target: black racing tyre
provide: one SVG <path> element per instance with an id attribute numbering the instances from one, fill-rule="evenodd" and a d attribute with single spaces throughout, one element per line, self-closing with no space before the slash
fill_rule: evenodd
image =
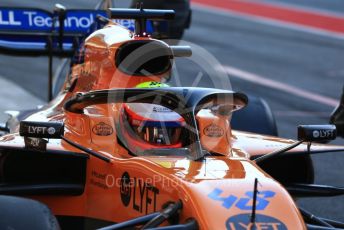
<path id="1" fill-rule="evenodd" d="M 169 39 L 181 39 L 183 35 L 185 29 L 190 27 L 191 21 L 191 16 L 190 1 L 188 0 L 133 0 L 132 3 L 131 8 L 135 8 L 138 3 L 143 3 L 143 7 L 149 9 L 171 9 L 175 10 L 176 16 L 175 14 L 175 19 L 173 21 L 169 22 L 169 28 L 168 35 Z"/>
<path id="2" fill-rule="evenodd" d="M 237 130 L 255 133 L 261 134 L 265 135 L 278 136 L 278 132 L 276 122 L 271 110 L 266 101 L 260 98 L 252 96 L 248 96 L 248 105 L 241 110 L 234 112 L 231 122 L 232 129 Z"/>
<path id="3" fill-rule="evenodd" d="M 55 217 L 47 206 L 39 202 L 29 199 L 22 198 L 10 196 L 0 196 L 0 229 L 8 229 L 23 230 L 31 229 L 40 230 L 56 230 L 60 229 L 59 225 Z"/>
<path id="4" fill-rule="evenodd" d="M 236 130 L 245 131 L 264 135 L 279 136 L 275 119 L 269 106 L 265 100 L 254 96 L 248 95 L 248 105 L 243 109 L 233 113 L 231 124 L 232 128 Z M 261 168 L 276 180 L 285 185 L 296 183 L 302 183 L 306 184 L 314 182 L 314 170 L 312 160 L 309 155 L 296 156 L 296 155 L 283 155 L 258 164 Z"/>
<path id="5" fill-rule="evenodd" d="M 312 160 L 310 155 L 305 154 L 303 155 L 293 155 L 283 154 L 275 158 L 265 161 L 259 163 L 258 166 L 262 169 L 277 181 L 285 186 L 290 185 L 295 183 L 306 184 L 310 184 L 314 183 L 314 169 Z"/>
<path id="6" fill-rule="evenodd" d="M 339 105 L 338 105 L 332 113 L 330 119 L 330 124 L 332 124 L 336 125 L 337 131 L 337 135 L 343 137 L 344 139 L 344 86 L 343 89 Z"/>

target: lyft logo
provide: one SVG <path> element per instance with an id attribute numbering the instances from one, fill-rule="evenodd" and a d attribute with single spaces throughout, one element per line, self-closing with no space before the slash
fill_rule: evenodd
<path id="1" fill-rule="evenodd" d="M 334 137 L 334 131 L 332 130 L 314 130 L 313 133 L 313 137 L 316 138 L 330 138 Z"/>

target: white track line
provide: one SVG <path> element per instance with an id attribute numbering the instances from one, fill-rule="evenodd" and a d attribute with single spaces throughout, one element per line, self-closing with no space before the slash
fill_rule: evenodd
<path id="1" fill-rule="evenodd" d="M 280 117 L 321 117 L 328 118 L 329 116 L 329 112 L 324 112 L 306 111 L 302 111 L 284 110 L 274 110 L 273 112 L 275 116 Z"/>
<path id="2" fill-rule="evenodd" d="M 192 7 L 197 10 L 209 13 L 218 14 L 218 15 L 235 17 L 249 21 L 277 27 L 283 28 L 300 31 L 304 32 L 318 35 L 325 36 L 337 39 L 344 40 L 344 34 L 340 33 L 332 32 L 324 29 L 316 28 L 309 26 L 301 25 L 294 23 L 281 21 L 260 16 L 256 16 L 242 13 L 227 9 L 221 9 L 217 7 L 209 6 L 204 4 L 198 3 L 192 3 Z"/>
<path id="3" fill-rule="evenodd" d="M 339 104 L 339 100 L 334 99 L 329 97 L 320 95 L 288 84 L 273 80 L 267 78 L 253 73 L 247 72 L 243 70 L 234 67 L 228 66 L 224 66 L 220 68 L 223 68 L 230 77 L 234 77 L 242 79 L 251 82 L 255 84 L 260 85 L 278 90 L 297 96 L 322 104 L 333 107 L 335 107 Z"/>
<path id="4" fill-rule="evenodd" d="M 303 5 L 297 5 L 290 3 L 283 2 L 265 1 L 258 1 L 258 3 L 261 3 L 261 4 L 270 6 L 281 7 L 285 9 L 296 11 L 307 11 L 311 13 L 315 13 L 321 15 L 333 17 L 333 16 L 337 17 L 342 18 L 344 19 L 344 14 L 339 12 L 333 11 L 329 9 L 321 9 L 309 6 Z M 240 0 L 242 1 L 254 3 L 257 3 L 257 1 L 255 0 Z"/>

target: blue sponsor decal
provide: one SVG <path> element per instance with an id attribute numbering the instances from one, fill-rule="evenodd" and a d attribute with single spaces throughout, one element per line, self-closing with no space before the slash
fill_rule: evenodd
<path id="1" fill-rule="evenodd" d="M 92 24 L 96 19 L 97 15 L 100 15 L 106 17 L 106 11 L 98 10 L 67 10 L 65 22 L 64 20 L 64 30 L 66 33 L 71 32 L 77 32 L 84 33 L 88 32 L 89 29 Z"/>
<path id="2" fill-rule="evenodd" d="M 245 214 L 241 214 L 230 217 L 226 222 L 226 228 L 229 230 L 251 230 L 255 229 L 274 230 L 287 230 L 287 228 L 285 224 L 279 220 L 273 217 L 265 215 L 260 214 L 256 214 L 254 222 L 251 222 L 251 216 L 250 212 Z"/>
<path id="3" fill-rule="evenodd" d="M 46 51 L 47 45 L 47 36 L 54 35 L 52 47 L 59 47 L 58 33 L 60 28 L 58 19 L 55 14 L 45 10 L 28 8 L 14 8 L 0 7 L 0 48 L 11 49 L 19 49 L 23 51 L 27 50 Z M 106 18 L 107 14 L 105 10 L 67 10 L 66 12 L 63 29 L 64 34 L 62 43 L 64 51 L 73 51 L 74 47 L 75 37 L 82 39 L 103 26 L 101 22 L 96 23 L 96 18 L 98 14 Z M 113 20 L 132 31 L 135 31 L 135 20 L 129 19 Z M 148 34 L 152 34 L 154 30 L 152 21 L 148 20 L 146 28 Z"/>
<path id="4" fill-rule="evenodd" d="M 216 188 L 208 195 L 209 198 L 213 200 L 222 202 L 222 206 L 227 209 L 229 209 L 234 206 L 242 210 L 252 210 L 253 200 L 254 193 L 251 191 L 246 192 L 244 197 L 237 197 L 233 195 L 230 195 L 226 197 L 220 195 L 224 192 L 220 189 Z M 269 199 L 274 197 L 275 196 L 275 192 L 271 191 L 260 191 L 257 193 L 256 206 L 256 210 L 265 210 L 265 209 L 268 205 L 270 203 Z"/>
<path id="5" fill-rule="evenodd" d="M 52 13 L 42 10 L 16 9 L 4 8 L 0 8 L 0 30 L 6 30 L 27 31 L 25 30 L 32 31 L 38 30 L 41 31 L 50 31 L 52 27 Z"/>
<path id="6" fill-rule="evenodd" d="M 45 32 L 58 31 L 59 27 L 58 21 L 54 14 L 47 11 L 38 9 L 12 8 L 0 8 L 0 31 L 36 31 Z M 106 17 L 107 15 L 106 11 L 102 10 L 66 10 L 66 17 L 64 21 L 64 32 L 67 33 L 84 33 L 84 34 L 88 32 L 92 24 L 96 19 L 97 15 L 100 15 Z M 114 21 L 129 29 L 133 32 L 135 28 L 135 24 L 134 20 L 130 19 L 117 19 Z M 147 21 L 147 32 L 151 34 L 154 30 L 152 25 L 152 21 Z"/>
<path id="7" fill-rule="evenodd" d="M 131 19 L 114 19 L 113 21 L 125 27 L 133 32 L 134 32 L 135 28 L 135 20 Z M 146 25 L 146 31 L 148 34 L 152 34 L 154 32 L 153 25 L 151 20 L 147 20 Z"/>
<path id="8" fill-rule="evenodd" d="M 59 25 L 58 20 L 54 20 L 54 14 L 47 11 L 36 9 L 32 9 L 0 8 L 0 30 L 9 31 L 31 31 L 50 32 L 53 30 L 57 31 L 59 29 Z M 106 16 L 106 12 L 101 10 L 66 10 L 66 17 L 64 21 L 64 30 L 67 34 L 68 32 L 79 33 L 87 33 L 91 25 L 95 20 L 97 15 Z"/>
<path id="9" fill-rule="evenodd" d="M 113 21 L 123 26 L 124 27 L 128 28 L 129 30 L 134 31 L 135 29 L 135 20 L 131 19 L 114 19 Z"/>

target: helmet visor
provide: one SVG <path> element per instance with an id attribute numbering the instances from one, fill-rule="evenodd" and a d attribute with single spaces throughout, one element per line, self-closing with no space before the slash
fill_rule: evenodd
<path id="1" fill-rule="evenodd" d="M 156 123 L 160 123 L 160 125 L 154 124 L 156 125 L 152 125 L 148 124 L 151 122 L 146 122 L 143 126 L 139 126 L 133 127 L 135 132 L 139 136 L 145 141 L 151 144 L 156 145 L 173 145 L 179 143 L 180 143 L 180 138 L 182 129 L 180 125 L 175 125 L 167 124 L 167 122 L 153 122 Z M 178 122 L 173 122 L 176 123 Z"/>
<path id="2" fill-rule="evenodd" d="M 134 103 L 124 106 L 129 124 L 136 135 L 142 140 L 149 144 L 157 146 L 164 145 L 173 145 L 181 143 L 181 136 L 183 124 L 183 120 L 180 115 L 163 106 L 153 104 L 137 103 Z"/>

